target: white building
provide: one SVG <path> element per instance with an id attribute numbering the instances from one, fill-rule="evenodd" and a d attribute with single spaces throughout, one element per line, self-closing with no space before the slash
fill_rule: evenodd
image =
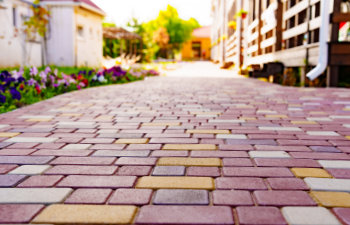
<path id="1" fill-rule="evenodd" d="M 47 8 L 50 13 L 50 18 L 47 32 L 43 41 L 39 38 L 34 42 L 25 41 L 25 36 L 23 32 L 23 23 L 31 14 L 30 6 L 33 1 L 17 0 L 0 0 L 0 5 L 4 6 L 0 11 L 0 67 L 6 67 L 24 65 L 34 65 L 38 66 L 43 64 L 63 66 L 80 66 L 97 67 L 101 66 L 102 61 L 103 47 L 102 20 L 104 16 L 104 12 L 90 0 L 41 0 L 41 5 Z M 10 57 L 6 54 L 2 52 L 10 53 Z"/>
<path id="2" fill-rule="evenodd" d="M 0 67 L 11 67 L 23 65 L 33 65 L 38 66 L 42 64 L 42 46 L 39 38 L 30 41 L 26 40 L 26 36 L 23 31 L 23 23 L 30 15 L 31 17 L 30 1 L 14 0 L 0 0 Z"/>

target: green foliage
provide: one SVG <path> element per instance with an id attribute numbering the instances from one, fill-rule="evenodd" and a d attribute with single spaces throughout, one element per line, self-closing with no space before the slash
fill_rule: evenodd
<path id="1" fill-rule="evenodd" d="M 35 34 L 37 33 L 41 36 L 44 37 L 47 29 L 47 26 L 49 22 L 49 18 L 50 14 L 45 8 L 40 6 L 40 0 L 35 0 L 32 6 L 31 7 L 33 14 L 29 19 L 24 22 L 25 30 L 26 33 L 29 39 L 31 39 L 35 38 Z"/>
<path id="2" fill-rule="evenodd" d="M 159 44 L 155 43 L 153 36 L 155 32 L 161 28 L 165 28 L 169 36 L 169 40 L 167 48 L 172 54 L 180 50 L 183 44 L 191 38 L 191 34 L 194 29 L 200 27 L 199 23 L 193 18 L 188 20 L 184 20 L 180 18 L 176 9 L 172 6 L 168 5 L 166 10 L 161 10 L 157 18 L 148 22 L 143 24 L 143 29 L 145 32 L 143 36 L 143 40 L 148 48 L 148 54 L 149 58 L 153 58 L 157 52 L 161 49 Z"/>

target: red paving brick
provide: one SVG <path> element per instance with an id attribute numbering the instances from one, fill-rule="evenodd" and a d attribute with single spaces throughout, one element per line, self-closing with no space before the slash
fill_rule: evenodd
<path id="1" fill-rule="evenodd" d="M 285 207 L 309 207 L 318 205 L 310 193 L 326 188 L 330 193 L 339 190 L 350 192 L 348 185 L 350 178 L 350 119 L 336 117 L 340 115 L 350 117 L 350 112 L 346 108 L 350 103 L 350 91 L 346 89 L 300 89 L 293 87 L 284 87 L 249 79 L 221 78 L 191 78 L 157 77 L 130 84 L 95 88 L 70 93 L 11 112 L 0 115 L 0 123 L 5 125 L 1 132 L 19 132 L 18 137 L 29 138 L 31 142 L 10 142 L 8 138 L 0 138 L 0 223 L 29 223 L 43 208 L 53 204 L 51 193 L 64 192 L 55 203 L 62 204 L 103 205 L 132 205 L 137 207 L 137 212 L 133 216 L 133 224 L 235 224 L 269 225 L 287 224 L 294 210 L 284 211 Z M 346 204 L 326 207 L 342 224 L 350 224 L 349 210 Z M 164 144 L 211 144 L 216 150 L 189 150 L 185 149 L 163 150 Z M 171 163 L 173 157 L 190 158 L 194 165 L 171 167 L 157 165 L 158 160 L 164 157 Z M 53 116 L 52 122 L 26 122 L 22 115 Z M 26 190 L 35 193 L 36 187 L 43 191 L 43 205 L 32 204 L 38 196 L 23 195 Z M 142 139 L 148 139 L 146 143 L 116 144 L 117 139 Z M 30 165 L 28 174 L 12 174 L 13 169 L 23 165 Z M 207 160 L 201 167 L 195 163 L 200 158 L 201 162 L 215 157 L 216 163 L 214 167 L 208 167 Z M 204 193 L 205 201 L 199 201 L 202 206 L 184 205 L 190 202 L 200 204 L 195 193 Z M 317 178 L 323 174 L 314 168 L 326 170 L 334 179 Z M 216 130 L 227 130 L 229 135 L 216 135 Z M 187 130 L 206 130 L 207 133 L 193 134 Z M 6 199 L 8 190 L 13 190 L 10 203 Z M 40 172 L 32 172 L 40 169 L 42 165 L 52 167 Z M 42 143 L 42 137 L 51 138 L 52 142 Z M 292 172 L 295 167 L 303 177 L 298 177 Z M 79 115 L 65 116 L 70 109 Z M 303 121 L 316 120 L 315 124 Z M 194 199 L 186 201 L 186 195 Z M 161 122 L 162 126 L 151 126 Z M 147 176 L 147 184 L 142 178 Z M 170 122 L 177 125 L 165 125 Z M 301 109 L 296 112 L 292 108 Z M 282 156 L 290 158 L 277 158 Z"/>

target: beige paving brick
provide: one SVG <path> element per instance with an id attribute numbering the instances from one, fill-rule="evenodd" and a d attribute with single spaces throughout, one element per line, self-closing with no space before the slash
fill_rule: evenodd
<path id="1" fill-rule="evenodd" d="M 119 139 L 116 141 L 114 142 L 117 144 L 146 144 L 148 143 L 148 139 L 146 138 L 141 138 L 139 139 Z"/>
<path id="2" fill-rule="evenodd" d="M 323 206 L 328 207 L 350 207 L 350 194 L 345 192 L 333 192 L 311 191 L 310 194 L 315 200 Z"/>
<path id="3" fill-rule="evenodd" d="M 133 206 L 97 205 L 51 205 L 46 208 L 36 217 L 34 219 L 31 223 L 37 223 L 66 224 L 128 224 L 132 223 L 133 218 L 137 211 L 137 207 Z"/>
<path id="4" fill-rule="evenodd" d="M 21 133 L 16 133 L 6 132 L 2 132 L 1 134 L 0 132 L 0 137 L 14 137 L 20 134 Z"/>
<path id="5" fill-rule="evenodd" d="M 317 168 L 291 168 L 291 172 L 297 177 L 311 177 L 326 178 L 330 178 L 332 177 L 326 170 Z"/>
<path id="6" fill-rule="evenodd" d="M 142 126 L 180 126 L 180 123 L 178 122 L 168 122 L 160 123 L 162 122 L 156 123 L 158 122 L 153 122 L 151 123 L 143 123 Z"/>
<path id="7" fill-rule="evenodd" d="M 287 222 L 291 225 L 341 225 L 341 224 L 337 219 L 328 209 L 321 207 L 283 207 L 281 211 Z"/>
<path id="8" fill-rule="evenodd" d="M 187 130 L 186 133 L 201 134 L 228 134 L 231 132 L 228 130 Z"/>
<path id="9" fill-rule="evenodd" d="M 41 174 L 48 169 L 52 167 L 49 165 L 24 165 L 19 167 L 18 167 L 10 172 L 8 173 L 11 174 L 19 174 L 34 175 Z"/>
<path id="10" fill-rule="evenodd" d="M 59 138 L 43 137 L 13 137 L 4 141 L 7 142 L 15 142 L 32 143 L 38 142 L 39 143 L 48 143 L 56 141 Z"/>
<path id="11" fill-rule="evenodd" d="M 138 181 L 136 185 L 136 188 L 141 188 L 162 189 L 206 189 L 211 190 L 215 189 L 214 179 L 210 177 L 166 177 L 144 176 L 146 177 L 141 177 Z"/>
<path id="12" fill-rule="evenodd" d="M 222 161 L 218 158 L 195 158 L 175 157 L 165 157 L 159 159 L 157 165 L 162 166 L 205 166 L 218 167 L 222 165 L 221 162 Z"/>
<path id="13" fill-rule="evenodd" d="M 58 203 L 63 201 L 73 190 L 70 188 L 0 188 L 0 203 L 54 203 Z"/>
<path id="14" fill-rule="evenodd" d="M 165 144 L 162 149 L 165 150 L 216 150 L 216 145 L 212 144 Z"/>
<path id="15" fill-rule="evenodd" d="M 53 119 L 47 118 L 32 118 L 30 119 L 25 120 L 28 122 L 48 122 L 52 120 Z"/>

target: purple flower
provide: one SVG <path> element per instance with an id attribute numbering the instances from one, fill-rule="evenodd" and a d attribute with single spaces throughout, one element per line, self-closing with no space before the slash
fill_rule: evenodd
<path id="1" fill-rule="evenodd" d="M 47 79 L 47 73 L 45 71 L 41 71 L 43 72 L 39 72 L 41 73 L 39 74 L 42 79 L 42 82 L 45 83 Z"/>
<path id="2" fill-rule="evenodd" d="M 0 95 L 0 103 L 5 103 L 6 101 L 6 96 L 5 96 L 1 94 Z"/>
<path id="3" fill-rule="evenodd" d="M 32 78 L 28 80 L 28 84 L 29 86 L 33 86 L 38 82 Z"/>
<path id="4" fill-rule="evenodd" d="M 5 92 L 5 87 L 4 86 L 0 84 L 0 92 Z"/>
<path id="5" fill-rule="evenodd" d="M 21 95 L 19 91 L 14 87 L 12 87 L 10 88 L 10 92 L 11 94 L 13 99 L 21 100 L 19 99 L 21 99 Z"/>
<path id="6" fill-rule="evenodd" d="M 30 70 L 30 75 L 33 76 L 37 75 L 38 74 L 38 70 L 34 65 Z"/>
<path id="7" fill-rule="evenodd" d="M 50 67 L 46 67 L 44 71 L 46 75 L 47 74 L 51 72 L 51 68 Z"/>
<path id="8" fill-rule="evenodd" d="M 18 72 L 16 71 L 12 71 L 12 77 L 17 80 L 22 77 L 24 72 L 22 67 Z"/>

